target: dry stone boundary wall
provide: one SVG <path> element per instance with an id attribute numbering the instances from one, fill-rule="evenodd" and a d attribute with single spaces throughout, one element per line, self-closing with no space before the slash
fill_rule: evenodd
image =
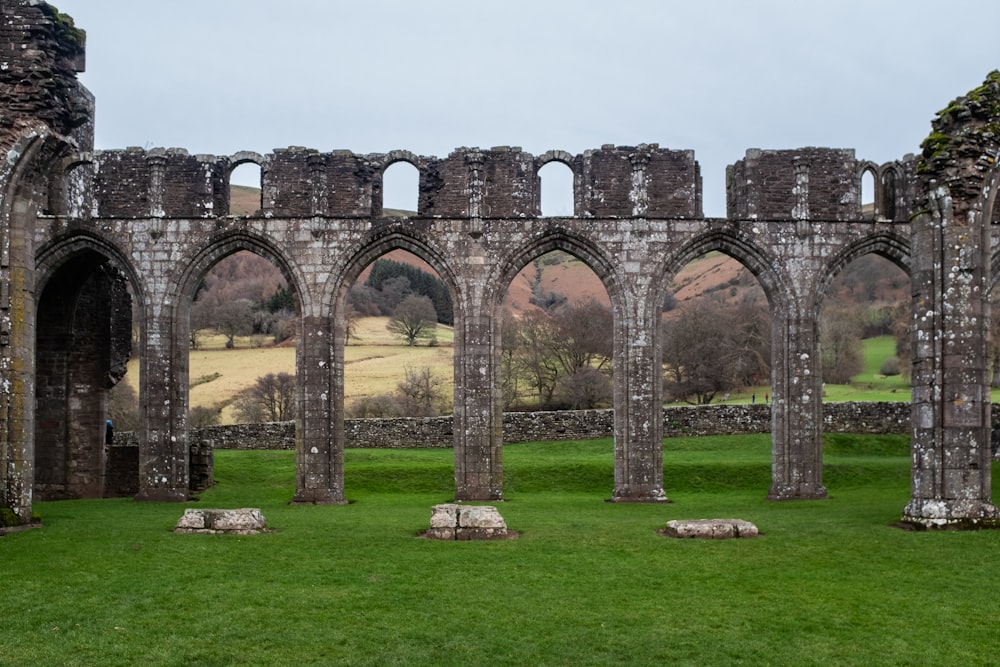
<path id="1" fill-rule="evenodd" d="M 503 424 L 504 443 L 602 438 L 613 436 L 613 410 L 600 410 L 525 412 L 504 413 Z M 453 446 L 453 419 L 449 416 L 432 418 L 354 419 L 345 421 L 346 446 L 356 448 L 449 448 Z M 750 433 L 767 433 L 771 431 L 771 413 L 768 405 L 710 405 L 685 407 L 668 407 L 663 409 L 663 432 L 666 437 L 724 435 Z M 910 409 L 908 403 L 882 402 L 824 404 L 823 431 L 830 433 L 910 434 Z M 208 444 L 216 449 L 259 450 L 293 450 L 295 446 L 295 423 L 283 422 L 225 425 L 192 430 L 192 441 Z M 115 443 L 120 446 L 138 446 L 134 433 L 119 433 Z M 994 430 L 999 426 L 999 416 L 994 419 Z"/>

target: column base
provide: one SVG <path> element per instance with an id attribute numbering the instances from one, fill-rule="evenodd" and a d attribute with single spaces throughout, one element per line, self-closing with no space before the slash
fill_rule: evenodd
<path id="1" fill-rule="evenodd" d="M 807 500 L 828 499 L 828 494 L 826 487 L 822 484 L 816 485 L 797 485 L 773 484 L 766 499 L 776 501 L 799 500 Z"/>
<path id="2" fill-rule="evenodd" d="M 297 490 L 290 504 L 336 505 L 344 505 L 350 503 L 344 497 L 342 491 L 335 489 L 305 489 L 307 490 Z"/>
<path id="3" fill-rule="evenodd" d="M 614 490 L 612 497 L 606 500 L 607 502 L 618 503 L 670 503 L 672 502 L 665 494 L 662 488 L 643 491 L 634 491 L 618 489 Z"/>
<path id="4" fill-rule="evenodd" d="M 190 499 L 188 489 L 185 488 L 181 489 L 152 488 L 154 489 L 142 489 L 134 497 L 134 501 L 145 502 L 186 502 Z"/>
<path id="5" fill-rule="evenodd" d="M 503 502 L 503 497 L 502 490 L 496 489 L 464 489 L 455 493 L 455 502 Z"/>
<path id="6" fill-rule="evenodd" d="M 912 499 L 905 508 L 899 526 L 919 530 L 975 530 L 1000 528 L 1000 510 L 990 502 L 981 500 L 945 499 Z"/>

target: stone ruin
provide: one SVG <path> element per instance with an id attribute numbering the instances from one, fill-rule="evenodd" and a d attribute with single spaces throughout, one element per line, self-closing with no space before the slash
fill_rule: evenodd
<path id="1" fill-rule="evenodd" d="M 177 522 L 174 533 L 227 534 L 248 535 L 269 532 L 266 525 L 266 519 L 259 508 L 221 509 L 188 508 Z"/>
<path id="2" fill-rule="evenodd" d="M 508 539 L 518 536 L 514 531 L 509 531 L 503 518 L 495 506 L 450 504 L 433 505 L 429 529 L 422 535 L 429 539 L 452 541 L 466 541 Z"/>
<path id="3" fill-rule="evenodd" d="M 756 525 L 748 521 L 737 519 L 699 519 L 697 520 L 672 520 L 667 523 L 665 528 L 660 531 L 664 536 L 678 538 L 723 539 L 752 538 L 760 534 Z"/>
<path id="4" fill-rule="evenodd" d="M 758 278 L 768 298 L 772 319 L 772 482 L 767 496 L 776 500 L 823 498 L 821 381 L 817 324 L 826 289 L 843 266 L 870 252 L 890 259 L 910 275 L 913 292 L 912 486 L 902 519 L 926 526 L 994 523 L 999 515 L 990 497 L 990 410 L 987 353 L 990 290 L 1000 272 L 996 193 L 1000 168 L 1000 73 L 992 72 L 983 85 L 940 111 L 918 155 L 876 165 L 843 148 L 751 149 L 727 170 L 727 218 L 703 216 L 700 168 L 692 151 L 663 148 L 654 143 L 532 155 L 516 147 L 460 148 L 443 158 L 398 151 L 376 154 L 291 148 L 217 156 L 172 149 L 94 150 L 94 98 L 76 79 L 85 65 L 85 33 L 41 0 L 5 0 L 0 6 L 0 299 L 0 505 L 19 523 L 29 523 L 33 498 L 93 498 L 105 494 L 108 456 L 102 437 L 109 388 L 121 379 L 130 350 L 131 301 L 136 307 L 141 375 L 137 500 L 185 501 L 192 491 L 188 413 L 188 310 L 200 280 L 218 260 L 241 249 L 259 253 L 280 268 L 297 296 L 296 503 L 343 503 L 345 297 L 349 287 L 367 264 L 391 249 L 404 249 L 427 261 L 450 287 L 456 309 L 453 449 L 456 500 L 497 501 L 503 496 L 503 432 L 499 385 L 500 305 L 508 285 L 521 268 L 546 251 L 564 250 L 591 266 L 607 288 L 614 320 L 614 499 L 623 502 L 664 502 L 662 400 L 660 310 L 671 279 L 688 261 L 714 250 L 737 259 Z M 383 217 L 382 190 L 385 169 L 403 160 L 419 172 L 418 211 L 407 219 Z M 574 172 L 574 214 L 563 218 L 541 216 L 539 168 L 555 160 Z M 247 161 L 261 166 L 262 206 L 252 217 L 229 215 L 229 175 Z M 862 208 L 860 183 L 872 176 L 874 206 Z"/>

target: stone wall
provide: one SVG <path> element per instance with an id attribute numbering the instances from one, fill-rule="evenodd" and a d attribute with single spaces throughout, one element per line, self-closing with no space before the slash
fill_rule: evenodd
<path id="1" fill-rule="evenodd" d="M 431 418 L 371 419 L 345 420 L 346 446 L 354 448 L 447 448 L 453 445 L 452 417 Z M 611 437 L 613 432 L 613 410 L 583 410 L 578 411 L 526 412 L 504 413 L 504 443 Z M 721 435 L 747 433 L 768 433 L 771 429 L 770 406 L 759 405 L 718 405 L 664 408 L 664 437 Z M 910 407 L 908 403 L 860 402 L 824 404 L 824 432 L 848 433 L 908 434 L 910 427 Z M 218 426 L 192 430 L 192 441 L 210 443 L 215 449 L 270 450 L 295 448 L 295 422 L 267 423 Z M 138 446 L 134 433 L 117 433 L 116 444 Z M 1000 428 L 1000 414 L 994 418 L 995 428 Z"/>

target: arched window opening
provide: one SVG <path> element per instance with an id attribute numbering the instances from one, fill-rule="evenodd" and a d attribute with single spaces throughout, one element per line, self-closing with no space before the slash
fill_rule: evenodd
<path id="1" fill-rule="evenodd" d="M 347 418 L 429 417 L 452 414 L 454 392 L 454 312 L 450 287 L 427 262 L 407 250 L 397 249 L 389 251 L 366 266 L 347 294 L 344 310 L 346 334 L 344 349 L 344 405 Z"/>
<path id="2" fill-rule="evenodd" d="M 613 321 L 609 295 L 599 277 L 587 263 L 567 252 L 558 250 L 540 255 L 522 269 L 508 286 L 500 325 L 502 343 L 500 392 L 505 410 L 582 409 L 612 407 L 612 378 Z"/>
<path id="3" fill-rule="evenodd" d="M 418 211 L 419 179 L 419 172 L 415 166 L 405 161 L 398 161 L 386 168 L 383 175 L 383 192 L 382 207 L 383 215 L 389 217 L 408 217 L 417 215 Z"/>
<path id="4" fill-rule="evenodd" d="M 721 252 L 713 251 L 692 260 L 675 275 L 662 307 L 662 350 L 665 402 L 681 404 L 744 403 L 769 402 L 771 395 L 770 377 L 771 357 L 770 314 L 766 295 L 757 278 L 739 261 Z"/>
<path id="5" fill-rule="evenodd" d="M 229 193 L 229 214 L 240 216 L 260 216 L 262 207 L 262 171 L 260 166 L 251 162 L 244 162 L 233 169 L 230 174 Z"/>
<path id="6" fill-rule="evenodd" d="M 888 220 L 895 220 L 896 216 L 896 175 L 894 171 L 890 169 L 883 173 L 882 178 L 881 207 L 881 215 Z"/>
<path id="7" fill-rule="evenodd" d="M 875 175 L 871 169 L 865 169 L 861 176 L 861 195 L 862 217 L 865 219 L 874 219 L 876 214 L 875 197 Z"/>
<path id="8" fill-rule="evenodd" d="M 197 288 L 189 313 L 189 423 L 194 428 L 217 424 L 252 423 L 290 420 L 294 418 L 295 400 L 295 337 L 297 333 L 297 298 L 279 270 L 269 259 L 244 249 L 222 258 L 207 272 Z"/>
<path id="9" fill-rule="evenodd" d="M 568 217 L 574 215 L 574 176 L 570 167 L 558 161 L 550 161 L 538 170 L 539 184 L 541 195 L 540 199 L 541 215 L 547 217 Z"/>

